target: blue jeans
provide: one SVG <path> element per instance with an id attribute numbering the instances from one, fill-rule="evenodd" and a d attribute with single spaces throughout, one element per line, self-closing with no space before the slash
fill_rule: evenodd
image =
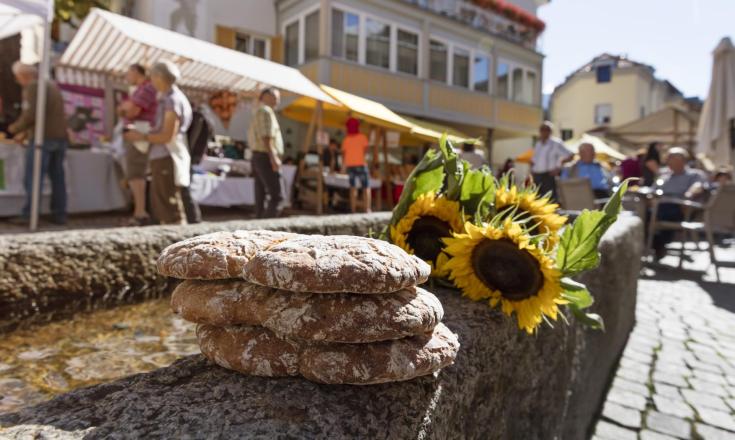
<path id="1" fill-rule="evenodd" d="M 351 188 L 355 188 L 358 180 L 359 180 L 361 184 L 361 188 L 364 190 L 369 190 L 369 180 L 368 171 L 366 166 L 358 166 L 354 167 L 347 167 L 347 172 L 349 180 L 349 184 Z"/>
<path id="2" fill-rule="evenodd" d="M 41 185 L 47 173 L 50 179 L 52 192 L 51 197 L 51 211 L 52 217 L 55 222 L 65 222 L 66 218 L 67 198 L 65 180 L 64 163 L 65 154 L 69 143 L 65 140 L 58 140 L 51 139 L 45 140 L 42 146 Z M 33 165 L 34 148 L 32 146 L 26 149 L 25 166 L 25 174 L 24 185 L 26 193 L 26 201 L 22 213 L 23 217 L 29 217 L 32 197 Z"/>

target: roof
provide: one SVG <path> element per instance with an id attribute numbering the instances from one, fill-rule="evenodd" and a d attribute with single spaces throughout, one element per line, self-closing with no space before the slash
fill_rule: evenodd
<path id="1" fill-rule="evenodd" d="M 269 86 L 325 102 L 334 103 L 333 99 L 296 69 L 277 63 L 220 46 L 146 23 L 99 9 L 93 9 L 84 21 L 59 61 L 60 66 L 74 68 L 89 72 L 122 75 L 132 63 L 150 64 L 162 59 L 169 59 L 178 65 L 182 74 L 180 85 L 187 88 L 211 90 L 225 89 L 240 92 L 251 92 Z"/>
<path id="2" fill-rule="evenodd" d="M 616 55 L 608 53 L 604 53 L 595 57 L 590 61 L 577 69 L 566 77 L 562 83 L 555 87 L 555 92 L 571 81 L 574 77 L 594 70 L 599 66 L 609 65 L 619 69 L 629 69 L 636 68 L 648 73 L 651 77 L 661 82 L 674 94 L 682 96 L 682 92 L 667 80 L 663 80 L 655 78 L 655 69 L 653 66 L 627 58 L 625 55 Z"/>

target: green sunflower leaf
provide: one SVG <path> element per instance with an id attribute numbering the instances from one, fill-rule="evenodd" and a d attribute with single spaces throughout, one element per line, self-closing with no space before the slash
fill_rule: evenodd
<path id="1" fill-rule="evenodd" d="M 489 215 L 495 192 L 495 182 L 493 177 L 490 173 L 483 170 L 469 170 L 465 175 L 462 182 L 459 200 L 466 214 L 474 216 L 478 219 L 482 219 Z"/>
<path id="2" fill-rule="evenodd" d="M 575 317 L 580 323 L 593 329 L 598 330 L 605 331 L 604 321 L 600 315 L 593 313 L 587 313 L 582 310 L 574 304 L 570 304 L 570 309 Z"/>
<path id="3" fill-rule="evenodd" d="M 584 309 L 590 307 L 594 302 L 593 297 L 584 284 L 575 281 L 569 278 L 561 278 L 561 285 L 564 290 L 561 296 L 570 303 L 575 305 L 578 309 Z"/>
<path id="4" fill-rule="evenodd" d="M 572 276 L 587 270 L 593 269 L 599 265 L 600 259 L 598 248 L 601 237 L 616 220 L 621 208 L 623 195 L 627 189 L 628 181 L 626 180 L 609 200 L 602 211 L 598 210 L 593 211 L 585 210 L 580 214 L 572 225 L 565 228 L 558 247 L 556 257 L 557 266 L 565 276 Z"/>
<path id="5" fill-rule="evenodd" d="M 391 221 L 391 225 L 397 224 L 406 214 L 411 204 L 421 195 L 427 192 L 436 192 L 440 190 L 442 186 L 444 178 L 443 167 L 443 156 L 436 151 L 429 149 L 406 180 L 400 199 L 394 208 Z"/>
<path id="6" fill-rule="evenodd" d="M 455 152 L 451 143 L 447 138 L 447 133 L 443 134 L 439 144 L 439 148 L 444 159 L 444 171 L 446 175 L 446 186 L 445 195 L 448 200 L 458 200 L 460 195 L 462 183 L 465 171 L 468 167 L 466 161 L 462 160 Z"/>

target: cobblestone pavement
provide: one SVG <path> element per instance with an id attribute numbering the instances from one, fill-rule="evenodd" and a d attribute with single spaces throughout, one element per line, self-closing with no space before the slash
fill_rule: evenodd
<path id="1" fill-rule="evenodd" d="M 714 282 L 714 268 L 709 268 L 703 277 L 696 270 L 706 270 L 709 260 L 705 253 L 696 253 L 692 262 L 685 263 L 683 271 L 660 267 L 643 269 L 638 285 L 637 322 L 625 349 L 594 432 L 593 439 L 628 440 L 702 439 L 706 440 L 735 439 L 735 269 L 720 269 L 722 283 Z M 735 261 L 735 247 L 717 249 L 719 257 L 727 261 Z M 678 258 L 666 257 L 661 263 L 672 265 L 678 264 Z"/>

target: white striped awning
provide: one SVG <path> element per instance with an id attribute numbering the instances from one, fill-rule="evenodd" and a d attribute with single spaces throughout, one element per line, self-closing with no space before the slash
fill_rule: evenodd
<path id="1" fill-rule="evenodd" d="M 179 83 L 182 87 L 203 90 L 220 90 L 225 89 L 237 92 L 252 92 L 268 85 L 299 95 L 313 98 L 323 102 L 336 103 L 333 99 L 296 69 L 274 62 L 236 51 L 123 16 L 98 9 L 93 9 L 82 24 L 59 61 L 59 67 L 69 67 L 80 71 L 121 77 L 131 64 L 138 63 L 149 66 L 159 60 L 167 59 L 176 63 L 181 70 L 182 78 Z"/>

